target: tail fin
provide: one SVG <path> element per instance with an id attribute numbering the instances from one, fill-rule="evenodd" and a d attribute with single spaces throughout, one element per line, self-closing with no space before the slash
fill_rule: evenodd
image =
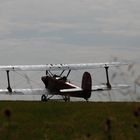
<path id="1" fill-rule="evenodd" d="M 91 94 L 92 84 L 92 80 L 91 76 L 89 72 L 84 72 L 82 79 L 82 83 L 81 88 L 83 89 L 84 93 L 84 98 L 86 99 L 90 98 Z"/>

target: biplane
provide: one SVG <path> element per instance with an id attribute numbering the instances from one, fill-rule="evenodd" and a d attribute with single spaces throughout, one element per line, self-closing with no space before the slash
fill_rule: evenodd
<path id="1" fill-rule="evenodd" d="M 74 97 L 81 98 L 85 99 L 87 102 L 91 95 L 92 91 L 100 91 L 109 90 L 113 89 L 117 87 L 124 88 L 129 86 L 125 85 L 111 85 L 110 81 L 109 80 L 109 67 L 125 65 L 127 63 L 116 62 L 113 62 L 109 63 L 95 63 L 75 64 L 56 64 L 36 65 L 14 65 L 4 66 L 0 66 L 0 71 L 5 71 L 7 74 L 7 80 L 8 84 L 7 89 L 0 89 L 0 94 L 17 95 L 41 95 L 41 101 L 47 101 L 51 99 L 54 95 L 61 95 L 64 101 L 70 101 L 70 97 Z M 13 71 L 43 71 L 46 73 L 40 79 L 44 84 L 44 88 L 36 89 L 14 89 L 11 87 L 10 78 L 10 72 Z M 85 70 L 94 69 L 96 68 L 104 68 L 106 73 L 106 83 L 105 85 L 93 86 L 92 83 L 92 78 L 90 73 L 86 71 L 83 74 L 82 78 L 81 87 L 79 87 L 71 83 L 68 79 L 68 77 L 72 70 Z M 62 72 L 58 75 L 59 74 L 54 74 L 55 71 L 59 71 Z M 66 73 L 64 76 L 64 72 Z"/>

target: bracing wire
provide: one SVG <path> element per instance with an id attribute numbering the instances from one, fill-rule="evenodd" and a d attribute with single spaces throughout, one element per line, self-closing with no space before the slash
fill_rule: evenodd
<path id="1" fill-rule="evenodd" d="M 41 86 L 42 84 L 31 79 L 29 77 L 26 73 L 22 73 L 15 71 L 16 74 L 24 79 L 26 79 L 26 82 L 30 85 L 31 89 L 32 87 L 31 83 L 33 83 L 38 86 Z M 19 84 L 18 82 L 18 85 L 22 83 L 21 81 Z"/>

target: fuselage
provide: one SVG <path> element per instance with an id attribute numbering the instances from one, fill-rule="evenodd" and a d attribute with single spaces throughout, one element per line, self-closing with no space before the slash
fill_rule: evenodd
<path id="1" fill-rule="evenodd" d="M 90 99 L 91 92 L 91 88 L 87 88 L 87 84 L 89 83 L 88 81 L 89 81 L 85 75 L 89 75 L 90 74 L 85 73 L 87 74 L 84 74 L 84 79 L 82 83 L 82 85 L 84 84 L 85 86 L 82 86 L 85 88 L 81 88 L 69 82 L 66 77 L 54 76 L 56 75 L 52 76 L 43 76 L 42 78 L 43 84 L 44 82 L 46 89 L 51 93 L 49 94 L 60 95 L 74 97 L 78 97 L 83 98 L 87 100 L 89 97 Z M 90 86 L 91 86 L 91 78 L 90 80 Z M 87 80 L 86 82 L 84 81 Z"/>
<path id="2" fill-rule="evenodd" d="M 50 89 L 51 94 L 52 93 L 58 94 L 57 93 L 59 94 L 59 91 L 62 89 L 68 89 L 75 88 L 74 85 L 73 85 L 68 82 L 66 77 L 61 77 L 55 76 L 51 77 L 49 76 L 46 76 L 42 77 L 42 80 L 45 85 L 45 86 L 49 91 Z"/>

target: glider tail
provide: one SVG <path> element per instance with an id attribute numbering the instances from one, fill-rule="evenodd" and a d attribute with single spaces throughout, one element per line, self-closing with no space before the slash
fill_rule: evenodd
<path id="1" fill-rule="evenodd" d="M 83 90 L 84 98 L 86 99 L 90 98 L 91 94 L 92 86 L 92 80 L 91 76 L 89 72 L 84 72 L 82 79 L 82 83 L 81 87 Z"/>

